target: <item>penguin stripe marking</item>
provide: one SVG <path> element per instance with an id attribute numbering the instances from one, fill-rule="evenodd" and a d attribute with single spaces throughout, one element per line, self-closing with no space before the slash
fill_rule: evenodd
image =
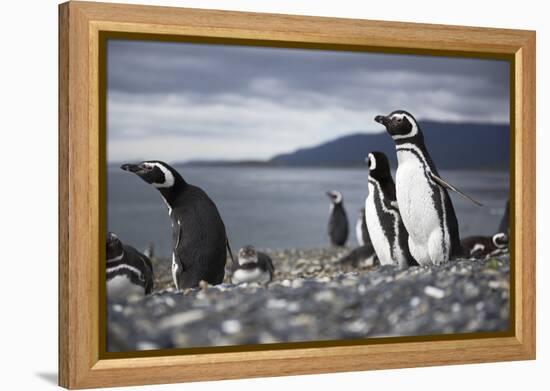
<path id="1" fill-rule="evenodd" d="M 153 186 L 157 188 L 168 188 L 173 186 L 175 182 L 175 179 L 172 173 L 166 167 L 161 164 L 157 163 L 144 163 L 147 165 L 151 167 L 156 167 L 160 169 L 164 175 L 165 179 L 166 180 L 162 183 L 152 183 Z"/>
<path id="2" fill-rule="evenodd" d="M 124 251 L 120 254 L 121 255 L 111 258 L 107 259 L 107 263 L 113 263 L 122 260 L 125 254 Z"/>
<path id="3" fill-rule="evenodd" d="M 412 128 L 410 132 L 404 135 L 394 135 L 391 137 L 395 140 L 410 138 L 416 136 L 418 133 L 418 128 L 415 120 L 414 120 L 409 116 L 405 114 L 395 114 L 391 117 L 394 118 L 401 118 L 406 117 L 410 124 L 411 124 Z"/>
<path id="4" fill-rule="evenodd" d="M 442 238 L 442 247 L 445 258 L 449 258 L 450 248 L 447 248 L 446 241 L 451 239 L 447 227 L 447 223 L 446 208 L 443 201 L 445 200 L 445 195 L 440 185 L 435 182 L 432 177 L 433 173 L 422 152 L 417 146 L 409 143 L 405 143 L 396 147 L 396 152 L 409 152 L 416 156 L 422 164 L 424 171 L 424 175 L 429 183 L 439 189 L 439 201 L 435 197 L 435 193 L 432 194 L 432 198 L 433 206 L 439 215 L 440 212 L 436 205 L 441 205 L 440 227 L 443 233 Z"/>
<path id="5" fill-rule="evenodd" d="M 393 240 L 390 244 L 390 248 L 392 259 L 395 260 L 397 251 L 396 243 L 398 242 L 399 232 L 399 220 L 400 216 L 398 211 L 389 209 L 385 206 L 383 193 L 379 182 L 373 178 L 369 177 L 368 182 L 377 188 L 377 194 L 379 198 L 379 203 L 385 213 L 393 216 L 394 235 Z M 402 258 L 405 255 L 401 254 Z"/>
<path id="6" fill-rule="evenodd" d="M 129 271 L 129 272 L 138 276 L 140 280 L 144 279 L 141 272 L 136 268 L 132 266 L 124 264 L 122 264 L 109 268 L 108 267 L 106 271 L 108 276 L 110 274 L 116 274 L 119 270 Z M 111 278 L 113 277 L 115 276 L 111 276 Z"/>

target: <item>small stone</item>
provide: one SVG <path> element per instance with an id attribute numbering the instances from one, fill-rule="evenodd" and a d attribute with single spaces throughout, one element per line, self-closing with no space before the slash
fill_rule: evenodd
<path id="1" fill-rule="evenodd" d="M 269 309 L 283 309 L 287 307 L 288 303 L 286 300 L 280 299 L 269 299 L 266 304 L 266 307 Z"/>
<path id="2" fill-rule="evenodd" d="M 424 288 L 424 292 L 426 295 L 436 299 L 441 299 L 445 297 L 445 293 L 442 289 L 432 286 L 427 286 Z"/>
<path id="3" fill-rule="evenodd" d="M 160 348 L 156 343 L 148 341 L 138 341 L 136 345 L 137 350 L 153 350 L 160 349 Z"/>
<path id="4" fill-rule="evenodd" d="M 122 312 L 124 308 L 122 305 L 118 304 L 114 304 L 112 307 L 113 311 L 116 312 Z"/>
<path id="5" fill-rule="evenodd" d="M 344 326 L 347 331 L 354 334 L 365 333 L 368 331 L 367 323 L 361 319 L 356 320 L 349 323 Z"/>
<path id="6" fill-rule="evenodd" d="M 232 320 L 234 319 L 230 320 L 227 320 L 222 323 L 221 328 L 224 333 L 229 334 L 235 334 L 239 333 L 242 329 L 242 325 L 241 324 L 238 320 Z"/>
<path id="7" fill-rule="evenodd" d="M 175 327 L 182 327 L 186 325 L 203 319 L 205 315 L 204 311 L 200 310 L 192 310 L 179 313 L 166 317 L 160 321 L 158 325 L 160 329 L 165 329 Z"/>
<path id="8" fill-rule="evenodd" d="M 421 299 L 420 298 L 415 296 L 416 297 L 411 298 L 410 302 L 410 306 L 412 307 L 416 307 L 421 303 Z"/>
<path id="9" fill-rule="evenodd" d="M 335 294 L 330 290 L 326 290 L 318 292 L 317 292 L 314 297 L 314 300 L 320 302 L 329 302 L 334 300 L 335 296 Z"/>

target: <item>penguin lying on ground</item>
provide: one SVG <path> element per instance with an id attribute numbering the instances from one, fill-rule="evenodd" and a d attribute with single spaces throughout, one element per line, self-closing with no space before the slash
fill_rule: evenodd
<path id="1" fill-rule="evenodd" d="M 354 268 L 361 266 L 372 266 L 381 265 L 373 246 L 371 242 L 369 244 L 357 247 L 347 254 L 341 258 L 337 261 L 343 265 L 349 265 Z"/>
<path id="2" fill-rule="evenodd" d="M 509 202 L 507 202 L 504 213 L 499 225 L 497 233 L 492 236 L 473 236 L 465 238 L 461 242 L 464 251 L 464 255 L 477 259 L 482 259 L 490 256 L 499 255 L 508 251 L 509 237 L 508 238 L 509 227 L 508 223 L 509 207 Z"/>
<path id="3" fill-rule="evenodd" d="M 462 254 L 462 247 L 460 242 L 458 221 L 452 203 L 447 190 L 452 190 L 458 193 L 479 205 L 479 203 L 446 182 L 442 180 L 425 146 L 422 132 L 415 118 L 409 113 L 402 110 L 392 112 L 388 116 L 379 115 L 375 117 L 375 121 L 385 126 L 388 133 L 394 140 L 396 148 L 398 164 L 396 175 L 396 190 L 397 200 L 403 221 L 409 235 L 408 243 L 411 254 L 421 265 L 441 264 Z"/>
<path id="4" fill-rule="evenodd" d="M 371 245 L 371 241 L 366 223 L 365 212 L 365 208 L 361 208 L 359 211 L 358 219 L 356 223 L 356 235 L 359 246 Z"/>
<path id="5" fill-rule="evenodd" d="M 332 245 L 337 246 L 344 246 L 348 237 L 348 220 L 346 212 L 343 205 L 343 195 L 338 191 L 330 191 L 326 192 L 331 201 L 328 229 L 329 235 Z"/>
<path id="6" fill-rule="evenodd" d="M 408 248 L 408 235 L 401 219 L 400 211 L 397 206 L 394 182 L 392 178 L 388 158 L 381 152 L 373 152 L 368 155 L 367 160 L 369 168 L 368 186 L 369 192 L 365 202 L 365 208 L 366 222 L 373 246 L 382 265 L 397 265 L 401 267 L 416 266 L 417 264 L 411 255 Z"/>
<path id="7" fill-rule="evenodd" d="M 482 259 L 488 256 L 497 255 L 507 251 L 508 245 L 507 236 L 502 233 L 497 233 L 491 237 L 489 236 L 472 236 L 462 239 L 461 243 L 464 251 L 464 256 L 477 259 Z"/>
<path id="8" fill-rule="evenodd" d="M 133 294 L 142 295 L 151 293 L 154 285 L 153 278 L 153 267 L 149 258 L 139 252 L 134 248 L 121 242 L 116 234 L 110 232 L 107 234 L 106 249 L 106 278 L 107 288 L 106 292 L 107 300 L 124 300 Z"/>
<path id="9" fill-rule="evenodd" d="M 256 282 L 266 284 L 272 280 L 274 271 L 274 267 L 271 258 L 266 254 L 262 252 L 258 252 L 253 246 L 247 245 L 239 250 L 238 257 L 238 262 L 233 265 L 232 275 L 231 280 L 233 284 L 238 284 L 252 282 Z"/>
<path id="10" fill-rule="evenodd" d="M 224 224 L 214 203 L 203 190 L 186 182 L 176 170 L 164 162 L 158 161 L 145 161 L 138 164 L 124 164 L 120 168 L 135 174 L 158 190 L 167 205 L 172 227 L 173 248 L 172 255 L 172 277 L 177 290 L 181 290 L 198 286 L 201 279 L 213 285 L 221 283 L 224 277 L 227 252 L 229 248 Z"/>

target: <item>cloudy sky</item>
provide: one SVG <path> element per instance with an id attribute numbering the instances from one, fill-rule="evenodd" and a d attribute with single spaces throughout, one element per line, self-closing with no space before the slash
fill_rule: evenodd
<path id="1" fill-rule="evenodd" d="M 374 115 L 405 108 L 419 119 L 507 123 L 509 114 L 509 64 L 503 61 L 328 51 L 117 40 L 108 42 L 107 76 L 108 90 L 107 118 L 108 146 L 108 160 L 112 162 L 141 159 L 158 159 L 168 161 L 183 161 L 199 159 L 265 159 L 279 153 L 313 145 L 351 133 L 383 131 L 373 120 Z"/>

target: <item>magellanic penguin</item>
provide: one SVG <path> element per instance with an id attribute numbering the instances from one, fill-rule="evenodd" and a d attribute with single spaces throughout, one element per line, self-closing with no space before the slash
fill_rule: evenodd
<path id="1" fill-rule="evenodd" d="M 377 256 L 374 248 L 371 242 L 366 245 L 360 246 L 354 249 L 344 256 L 340 258 L 338 262 L 343 265 L 348 265 L 354 268 L 360 267 L 364 267 L 380 265 L 380 262 Z"/>
<path id="2" fill-rule="evenodd" d="M 506 252 L 508 247 L 507 235 L 502 233 L 498 233 L 491 236 L 473 236 L 467 237 L 461 240 L 461 244 L 463 249 L 463 255 L 470 258 L 479 259 L 483 259 L 490 256 L 501 254 Z"/>
<path id="3" fill-rule="evenodd" d="M 326 192 L 327 196 L 329 197 L 331 202 L 330 206 L 328 230 L 329 235 L 332 245 L 339 246 L 344 246 L 348 237 L 348 219 L 343 203 L 343 197 L 341 192 L 333 190 Z"/>
<path id="4" fill-rule="evenodd" d="M 139 252 L 134 248 L 128 245 L 122 243 L 116 234 L 110 232 L 107 234 L 106 247 L 106 281 L 107 287 L 106 294 L 107 300 L 124 300 L 133 295 L 142 295 L 151 293 L 154 285 L 153 278 L 153 267 L 149 258 Z"/>
<path id="5" fill-rule="evenodd" d="M 409 235 L 409 250 L 418 263 L 422 265 L 441 264 L 462 254 L 462 248 L 460 242 L 458 221 L 450 198 L 447 189 L 455 191 L 474 202 L 478 203 L 446 182 L 442 180 L 425 146 L 423 135 L 419 125 L 411 114 L 402 110 L 391 112 L 388 116 L 379 115 L 375 117 L 375 121 L 383 125 L 394 140 L 396 146 L 398 165 L 396 173 L 396 192 L 398 205 L 405 226 Z"/>
<path id="6" fill-rule="evenodd" d="M 365 208 L 366 222 L 373 246 L 382 265 L 397 265 L 401 267 L 416 266 L 417 264 L 411 255 L 408 248 L 408 235 L 401 219 L 400 212 L 396 200 L 395 185 L 391 175 L 389 162 L 385 154 L 381 152 L 370 152 L 366 160 L 369 168 L 368 186 L 369 192 L 365 202 Z"/>
<path id="7" fill-rule="evenodd" d="M 490 256 L 499 255 L 508 252 L 509 238 L 509 228 L 508 224 L 509 206 L 509 202 L 507 202 L 504 213 L 499 224 L 498 231 L 492 236 L 472 236 L 462 239 L 461 243 L 464 251 L 464 255 L 471 258 L 480 259 L 486 258 Z"/>
<path id="8" fill-rule="evenodd" d="M 233 284 L 237 284 L 253 282 L 257 282 L 262 284 L 266 284 L 272 280 L 274 271 L 274 267 L 271 259 L 267 254 L 257 251 L 252 245 L 247 245 L 239 250 L 237 263 L 233 265 L 232 275 L 231 280 Z"/>
<path id="9" fill-rule="evenodd" d="M 172 253 L 172 277 L 177 290 L 181 290 L 198 286 L 201 279 L 212 285 L 220 284 L 224 277 L 228 244 L 225 227 L 215 204 L 203 190 L 186 182 L 176 170 L 164 162 L 158 161 L 145 161 L 137 164 L 124 164 L 120 168 L 135 174 L 158 190 L 167 205 L 172 227 L 173 248 Z"/>
<path id="10" fill-rule="evenodd" d="M 366 223 L 365 214 L 365 208 L 361 208 L 359 211 L 358 219 L 356 223 L 356 236 L 359 246 L 363 246 L 370 245 L 371 241 Z"/>

